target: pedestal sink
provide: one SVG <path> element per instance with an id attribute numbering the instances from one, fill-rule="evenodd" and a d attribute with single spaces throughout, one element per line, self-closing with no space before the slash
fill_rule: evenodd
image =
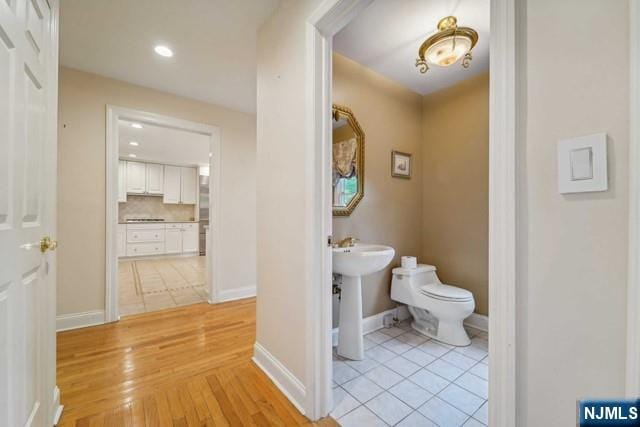
<path id="1" fill-rule="evenodd" d="M 338 355 L 354 360 L 362 360 L 364 357 L 362 315 L 362 290 L 361 277 L 380 271 L 388 265 L 395 255 L 395 250 L 388 246 L 373 244 L 356 244 L 355 246 L 340 248 L 333 248 L 333 273 L 342 275 L 341 288 L 341 299 L 340 306 Z"/>

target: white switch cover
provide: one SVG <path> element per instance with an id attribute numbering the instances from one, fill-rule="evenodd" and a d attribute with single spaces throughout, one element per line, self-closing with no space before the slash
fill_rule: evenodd
<path id="1" fill-rule="evenodd" d="M 604 191 L 608 190 L 606 133 L 600 133 L 559 141 L 558 146 L 558 178 L 559 192 L 563 194 L 570 193 Z"/>

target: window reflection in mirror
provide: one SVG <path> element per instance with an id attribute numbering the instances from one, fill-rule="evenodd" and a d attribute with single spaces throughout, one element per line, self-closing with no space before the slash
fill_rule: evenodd
<path id="1" fill-rule="evenodd" d="M 363 196 L 363 176 L 364 170 L 363 153 L 364 135 L 351 110 L 344 107 L 334 106 L 334 116 L 332 133 L 333 159 L 333 209 L 334 215 L 346 216 L 350 214 Z"/>

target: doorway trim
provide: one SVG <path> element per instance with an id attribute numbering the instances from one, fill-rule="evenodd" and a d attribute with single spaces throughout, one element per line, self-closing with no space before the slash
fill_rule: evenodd
<path id="1" fill-rule="evenodd" d="M 220 168 L 221 164 L 220 153 L 220 131 L 219 127 L 132 109 L 115 106 L 107 104 L 106 113 L 106 234 L 105 259 L 106 274 L 105 281 L 105 322 L 119 321 L 118 285 L 117 229 L 118 219 L 118 162 L 119 158 L 118 121 L 122 119 L 145 123 L 198 133 L 209 136 L 211 157 L 210 158 L 209 216 L 210 231 L 208 244 L 211 250 L 207 252 L 207 274 L 206 279 L 210 297 L 209 303 L 214 303 L 218 301 L 220 277 L 219 259 L 220 249 L 220 231 L 218 225 L 220 221 Z"/>
<path id="2" fill-rule="evenodd" d="M 626 395 L 630 398 L 637 398 L 640 394 L 640 340 L 638 336 L 640 332 L 640 197 L 638 193 L 640 189 L 640 122 L 638 118 L 640 111 L 640 85 L 638 81 L 640 77 L 640 44 L 637 40 L 640 36 L 640 7 L 636 1 L 629 1 L 630 12 L 629 50 L 630 56 L 630 123 L 629 136 L 630 140 L 629 153 L 629 227 L 627 313 L 627 328 L 626 383 Z"/>
<path id="3" fill-rule="evenodd" d="M 516 171 L 521 131 L 521 74 L 519 67 L 526 48 L 522 23 L 526 5 L 516 0 L 491 0 L 490 85 L 489 280 L 490 310 L 489 322 L 490 352 L 489 414 L 491 426 L 508 427 L 516 425 L 516 278 L 517 222 Z M 309 333 L 307 340 L 307 388 L 305 410 L 307 416 L 314 420 L 329 414 L 332 404 L 331 387 L 331 251 L 327 241 L 332 231 L 331 216 L 331 164 L 330 151 L 331 127 L 332 37 L 370 4 L 371 0 L 325 0 L 307 20 L 306 39 L 306 89 L 307 101 L 306 138 L 313 143 L 308 166 L 312 172 L 309 188 L 313 232 L 309 250 L 313 256 L 310 289 L 307 300 Z"/>

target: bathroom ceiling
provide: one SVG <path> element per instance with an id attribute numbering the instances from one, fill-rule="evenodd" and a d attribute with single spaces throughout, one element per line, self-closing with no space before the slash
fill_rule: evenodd
<path id="1" fill-rule="evenodd" d="M 118 124 L 119 148 L 119 156 L 124 159 L 134 161 L 145 161 L 184 166 L 205 166 L 209 164 L 209 138 L 204 135 L 192 132 L 143 123 L 141 128 L 135 128 L 131 126 L 134 122 L 124 120 L 120 120 Z M 135 158 L 129 157 L 129 154 L 136 154 Z M 129 144 L 135 142 L 136 146 Z"/>
<path id="2" fill-rule="evenodd" d="M 246 112 L 255 112 L 256 96 L 256 32 L 277 6 L 280 0 L 190 0 L 185 2 L 172 0 L 61 0 L 60 27 L 60 65 L 77 69 Z M 170 47 L 175 55 L 171 58 L 164 58 L 154 53 L 154 47 L 161 44 Z"/>
<path id="3" fill-rule="evenodd" d="M 333 46 L 335 51 L 359 63 L 420 94 L 426 94 L 439 90 L 475 75 L 488 71 L 489 67 L 489 25 L 490 19 L 489 0 L 376 0 L 367 9 L 335 36 Z M 479 35 L 478 43 L 472 52 L 473 59 L 469 68 L 465 70 L 459 62 L 447 68 L 433 67 L 425 74 L 421 74 L 415 66 L 418 50 L 423 41 L 437 31 L 436 27 L 439 20 L 447 15 L 454 15 L 458 21 L 458 25 L 475 29 Z"/>

